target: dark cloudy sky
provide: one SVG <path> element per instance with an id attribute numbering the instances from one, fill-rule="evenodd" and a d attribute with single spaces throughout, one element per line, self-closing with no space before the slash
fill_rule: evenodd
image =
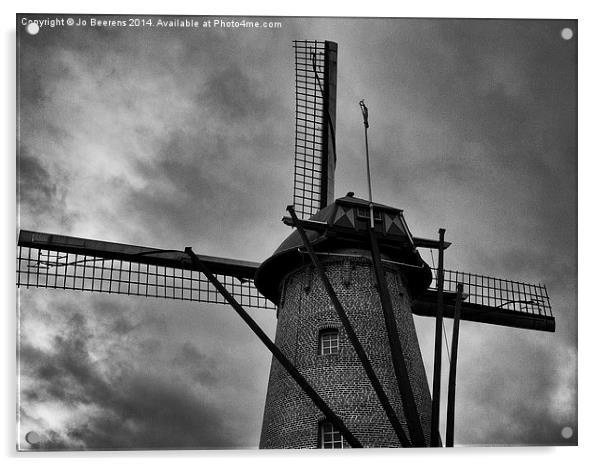
<path id="1" fill-rule="evenodd" d="M 281 18 L 282 28 L 268 30 L 117 28 L 43 28 L 33 37 L 20 32 L 18 57 L 19 123 L 19 228 L 171 249 L 192 246 L 197 253 L 258 261 L 265 260 L 290 231 L 279 221 L 292 197 L 292 167 L 294 124 L 293 39 L 331 40 L 339 43 L 336 196 L 351 190 L 366 198 L 361 115 L 357 103 L 363 97 L 369 108 L 374 200 L 402 208 L 413 234 L 433 238 L 442 226 L 453 243 L 446 257 L 449 268 L 547 285 L 558 324 L 554 334 L 462 323 L 458 373 L 456 443 L 466 445 L 526 445 L 575 444 L 577 432 L 577 189 L 576 100 L 577 25 L 575 21 L 320 19 Z M 24 436 L 33 430 L 47 449 L 199 448 L 255 448 L 258 444 L 270 359 L 269 354 L 229 307 L 37 289 L 20 291 L 19 448 L 29 449 Z M 432 374 L 433 320 L 415 318 L 429 380 Z M 276 319 L 270 311 L 250 310 L 269 335 L 274 335 Z M 570 41 L 560 36 L 566 26 L 576 33 Z M 568 441 L 560 434 L 566 426 L 575 432 Z"/>

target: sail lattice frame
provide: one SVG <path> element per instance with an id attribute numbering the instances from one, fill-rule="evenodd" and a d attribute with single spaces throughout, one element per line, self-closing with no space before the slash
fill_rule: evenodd
<path id="1" fill-rule="evenodd" d="M 17 286 L 23 288 L 35 287 L 130 295 L 209 303 L 228 304 L 225 300 L 200 271 L 163 265 L 116 258 L 106 258 L 90 255 L 19 246 L 17 253 Z M 267 309 L 274 309 L 275 305 L 259 294 L 252 280 L 216 273 L 217 278 L 244 307 Z"/>
<path id="2" fill-rule="evenodd" d="M 300 218 L 308 218 L 334 199 L 334 133 L 336 106 L 336 43 L 299 40 L 294 42 L 295 58 L 295 144 L 293 203 Z"/>
<path id="3" fill-rule="evenodd" d="M 449 270 L 444 270 L 444 280 L 443 284 L 444 298 L 443 316 L 449 318 L 453 318 L 455 297 L 458 284 L 463 283 L 463 299 L 461 307 L 461 320 L 519 328 L 555 332 L 555 319 L 552 313 L 549 296 L 545 285 L 527 283 L 464 272 Z M 437 304 L 437 283 L 436 270 L 432 268 L 433 280 L 428 290 L 418 297 L 412 304 L 412 310 L 415 315 L 432 317 L 436 316 Z"/>
<path id="4" fill-rule="evenodd" d="M 22 230 L 17 245 L 17 285 L 22 288 L 35 287 L 122 294 L 190 301 L 226 304 L 225 300 L 193 264 L 186 252 L 152 248 Z M 544 331 L 555 332 L 555 323 L 546 286 L 539 284 L 532 284 L 458 271 L 444 270 L 444 317 L 453 317 L 456 285 L 462 282 L 466 296 L 462 303 L 462 320 Z M 241 260 L 196 255 L 243 306 L 273 310 L 276 306 L 260 294 L 253 281 L 260 264 Z M 413 300 L 412 310 L 415 315 L 435 316 L 437 306 L 437 273 L 432 268 L 433 278 L 430 288 Z"/>
<path id="5" fill-rule="evenodd" d="M 443 286 L 444 292 L 455 293 L 457 284 L 462 283 L 464 292 L 467 296 L 465 302 L 478 305 L 509 311 L 522 312 L 552 317 L 552 313 L 549 296 L 545 285 L 537 284 L 532 284 L 453 270 L 444 270 L 444 277 Z M 433 269 L 433 281 L 430 288 L 433 292 L 437 290 L 437 278 L 436 269 Z"/>

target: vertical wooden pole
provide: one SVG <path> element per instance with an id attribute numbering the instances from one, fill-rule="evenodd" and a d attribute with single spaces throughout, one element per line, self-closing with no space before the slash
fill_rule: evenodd
<path id="1" fill-rule="evenodd" d="M 410 436 L 413 446 L 418 447 L 427 447 L 426 442 L 408 373 L 400 340 L 392 304 L 391 298 L 386 280 L 385 272 L 381 260 L 380 251 L 375 232 L 373 228 L 368 229 L 372 256 L 380 299 L 391 352 L 393 366 L 401 398 Z"/>
<path id="2" fill-rule="evenodd" d="M 446 436 L 446 447 L 453 447 L 454 443 L 454 427 L 455 405 L 456 378 L 458 346 L 459 342 L 459 328 L 461 313 L 461 305 L 463 290 L 463 284 L 459 283 L 457 286 L 452 337 L 452 345 L 450 367 L 447 409 Z"/>
<path id="3" fill-rule="evenodd" d="M 431 442 L 431 446 L 441 446 L 439 434 L 440 395 L 441 369 L 442 331 L 444 306 L 443 297 L 443 287 L 444 275 L 443 271 L 445 242 L 444 241 L 445 229 L 441 228 L 439 232 L 438 262 L 437 281 L 437 306 L 435 336 L 435 349 L 434 362 L 433 385 L 432 413 L 431 418 L 431 433 L 430 438 Z"/>

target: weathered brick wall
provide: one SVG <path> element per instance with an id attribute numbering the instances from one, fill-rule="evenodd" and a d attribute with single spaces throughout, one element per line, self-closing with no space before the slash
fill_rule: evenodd
<path id="1" fill-rule="evenodd" d="M 348 338 L 315 270 L 310 264 L 289 274 L 283 281 L 283 293 L 279 309 L 276 343 L 316 390 L 342 419 L 365 447 L 399 447 L 399 442 Z M 372 265 L 368 259 L 330 256 L 321 256 L 328 276 L 358 336 L 389 399 L 409 437 L 395 378 L 384 320 Z M 273 358 L 268 388 L 260 444 L 260 448 L 314 448 L 318 447 L 319 423 L 325 418 L 274 358 Z M 386 275 L 411 384 L 427 441 L 429 437 L 431 399 L 410 307 L 411 300 L 406 288 L 402 273 L 392 266 L 386 265 Z M 319 331 L 326 328 L 338 328 L 340 338 L 339 354 L 319 355 L 318 339 Z"/>

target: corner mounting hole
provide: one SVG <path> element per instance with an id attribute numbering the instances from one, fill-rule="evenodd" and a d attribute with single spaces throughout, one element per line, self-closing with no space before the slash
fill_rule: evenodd
<path id="1" fill-rule="evenodd" d="M 31 22 L 26 25 L 26 29 L 27 33 L 31 35 L 35 35 L 39 33 L 40 28 L 38 24 L 33 22 Z"/>
<path id="2" fill-rule="evenodd" d="M 567 426 L 561 430 L 561 436 L 565 439 L 570 439 L 573 435 L 573 430 L 571 427 Z"/>
<path id="3" fill-rule="evenodd" d="M 563 28 L 561 31 L 561 36 L 564 40 L 568 40 L 572 39 L 573 35 L 573 30 L 570 28 Z"/>
<path id="4" fill-rule="evenodd" d="M 25 440 L 31 445 L 36 445 L 40 442 L 41 438 L 39 434 L 38 433 L 34 431 L 29 431 L 25 436 Z M 29 24 L 34 24 L 32 23 L 31 23 Z"/>

